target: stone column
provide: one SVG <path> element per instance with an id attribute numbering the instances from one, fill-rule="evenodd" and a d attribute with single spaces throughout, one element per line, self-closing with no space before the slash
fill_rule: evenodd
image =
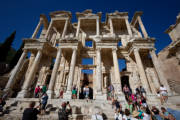
<path id="1" fill-rule="evenodd" d="M 122 92 L 121 84 L 121 80 L 119 66 L 118 61 L 117 54 L 116 50 L 117 52 L 117 49 L 113 49 L 112 52 L 113 58 L 114 70 L 115 78 L 116 90 L 114 90 L 118 92 L 117 93 L 121 94 Z"/>
<path id="2" fill-rule="evenodd" d="M 65 23 L 62 35 L 62 38 L 64 38 L 67 30 L 68 24 L 68 20 L 66 20 Z"/>
<path id="3" fill-rule="evenodd" d="M 47 93 L 50 99 L 51 98 L 53 97 L 53 94 L 54 90 L 53 90 L 56 78 L 57 74 L 57 71 L 59 67 L 61 56 L 61 49 L 59 48 L 57 52 L 56 60 L 54 65 L 51 77 L 48 89 Z"/>
<path id="4" fill-rule="evenodd" d="M 97 63 L 96 74 L 96 86 L 97 92 L 98 94 L 102 94 L 102 74 L 101 61 L 101 54 L 100 49 L 99 47 L 96 51 L 96 59 Z"/>
<path id="5" fill-rule="evenodd" d="M 78 24 L 76 33 L 76 37 L 78 37 L 80 29 L 80 19 L 78 19 Z"/>
<path id="6" fill-rule="evenodd" d="M 130 36 L 131 37 L 132 37 L 132 33 L 130 25 L 128 19 L 126 18 L 125 20 L 128 32 L 128 33 Z"/>
<path id="7" fill-rule="evenodd" d="M 47 39 L 50 31 L 52 27 L 54 21 L 52 19 L 48 27 L 48 29 L 45 36 L 45 39 Z"/>
<path id="8" fill-rule="evenodd" d="M 165 78 L 163 73 L 161 69 L 161 64 L 158 59 L 156 55 L 155 50 L 151 50 L 150 53 L 153 63 L 159 78 L 161 83 L 162 84 L 166 87 L 168 92 L 171 93 L 171 91 L 168 83 L 166 78 Z M 156 83 L 159 83 L 159 81 L 156 81 Z M 161 86 L 159 85 L 158 85 L 159 87 Z"/>
<path id="9" fill-rule="evenodd" d="M 110 19 L 110 31 L 112 35 L 114 34 L 113 23 L 112 24 L 112 19 L 110 17 L 109 21 Z"/>
<path id="10" fill-rule="evenodd" d="M 99 16 L 96 20 L 96 35 L 99 36 L 100 34 L 100 27 L 99 20 Z"/>
<path id="11" fill-rule="evenodd" d="M 64 94 L 64 98 L 67 99 L 71 99 L 72 91 L 71 93 L 72 88 L 72 84 L 74 79 L 74 74 L 76 61 L 77 49 L 73 49 L 73 51 L 71 61 L 69 73 L 68 82 L 66 94 Z"/>
<path id="12" fill-rule="evenodd" d="M 140 76 L 142 85 L 145 89 L 147 93 L 150 93 L 150 90 L 148 82 L 145 71 L 143 65 L 142 61 L 141 60 L 140 53 L 139 55 L 139 51 L 136 47 L 134 50 L 134 53 L 136 61 L 138 68 L 138 69 Z"/>
<path id="13" fill-rule="evenodd" d="M 141 29 L 143 34 L 145 38 L 148 38 L 148 35 L 142 21 L 140 16 L 137 17 L 137 18 Z"/>
<path id="14" fill-rule="evenodd" d="M 41 18 L 33 34 L 31 38 L 36 38 L 38 32 L 42 23 L 42 22 Z"/>
<path id="15" fill-rule="evenodd" d="M 26 80 L 25 80 L 21 91 L 19 92 L 17 97 L 19 98 L 23 98 L 27 96 L 28 90 L 28 88 L 33 80 L 34 76 L 35 72 L 36 73 L 38 66 L 39 63 L 42 55 L 42 51 L 40 50 L 39 50 L 34 61 L 30 71 L 29 72 L 29 73 Z"/>
<path id="16" fill-rule="evenodd" d="M 13 70 L 11 75 L 9 79 L 7 84 L 6 85 L 5 89 L 4 90 L 5 93 L 8 93 L 9 91 L 13 86 L 16 80 L 16 77 L 18 72 L 22 67 L 24 61 L 27 55 L 27 50 L 24 50 L 17 64 Z"/>

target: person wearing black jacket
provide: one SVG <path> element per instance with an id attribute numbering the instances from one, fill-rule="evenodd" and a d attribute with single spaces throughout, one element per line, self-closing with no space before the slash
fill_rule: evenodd
<path id="1" fill-rule="evenodd" d="M 29 108 L 27 108 L 24 110 L 22 120 L 37 120 L 37 116 L 40 112 L 37 108 L 41 107 L 39 106 L 38 106 L 35 108 L 34 109 L 35 103 L 33 100 L 29 105 Z"/>

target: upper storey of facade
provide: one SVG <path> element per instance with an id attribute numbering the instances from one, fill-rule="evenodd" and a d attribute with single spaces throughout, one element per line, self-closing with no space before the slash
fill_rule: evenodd
<path id="1" fill-rule="evenodd" d="M 102 14 L 101 12 L 95 13 L 92 12 L 92 10 L 84 10 L 86 11 L 76 13 L 77 22 L 73 23 L 71 21 L 72 16 L 71 12 L 67 11 L 59 11 L 51 12 L 50 15 L 50 21 L 48 21 L 45 15 L 40 15 L 40 20 L 31 38 L 29 39 L 25 39 L 27 44 L 29 40 L 31 44 L 31 46 L 33 41 L 38 41 L 42 43 L 42 42 L 50 44 L 51 47 L 55 47 L 59 45 L 63 45 L 66 44 L 65 47 L 72 46 L 76 46 L 76 47 L 80 45 L 81 47 L 85 46 L 86 41 L 93 41 L 93 48 L 94 46 L 103 45 L 100 43 L 108 43 L 108 45 L 115 46 L 113 45 L 118 46 L 118 42 L 121 42 L 122 47 L 127 48 L 128 46 L 132 46 L 132 43 L 136 42 L 137 43 L 150 43 L 152 48 L 154 47 L 154 39 L 149 37 L 141 19 L 142 12 L 135 12 L 131 22 L 129 22 L 128 12 L 122 12 L 116 11 L 113 13 L 108 13 L 107 12 L 105 21 L 101 21 Z M 39 36 L 37 35 L 40 34 Z"/>

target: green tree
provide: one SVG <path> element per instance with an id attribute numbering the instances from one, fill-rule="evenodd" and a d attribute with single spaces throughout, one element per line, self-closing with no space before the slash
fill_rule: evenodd
<path id="1" fill-rule="evenodd" d="M 16 53 L 10 62 L 9 67 L 11 69 L 16 65 L 19 59 L 20 58 L 23 51 L 24 43 L 22 43 L 21 46 Z"/>
<path id="2" fill-rule="evenodd" d="M 12 43 L 13 43 L 15 37 L 16 31 L 15 31 L 7 38 L 6 39 L 2 45 L 0 47 L 0 62 L 3 63 L 1 62 L 6 62 L 6 59 L 8 55 L 9 50 L 10 51 Z"/>

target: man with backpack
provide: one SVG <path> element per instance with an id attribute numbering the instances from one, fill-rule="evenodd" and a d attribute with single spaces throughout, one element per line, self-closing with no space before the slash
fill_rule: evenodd
<path id="1" fill-rule="evenodd" d="M 61 107 L 58 112 L 58 116 L 59 120 L 68 120 L 68 112 L 66 110 L 66 102 L 63 102 L 61 106 Z"/>
<path id="2" fill-rule="evenodd" d="M 161 110 L 163 114 L 162 115 L 162 116 L 164 120 L 176 120 L 174 116 L 170 113 L 163 107 L 161 107 Z"/>

